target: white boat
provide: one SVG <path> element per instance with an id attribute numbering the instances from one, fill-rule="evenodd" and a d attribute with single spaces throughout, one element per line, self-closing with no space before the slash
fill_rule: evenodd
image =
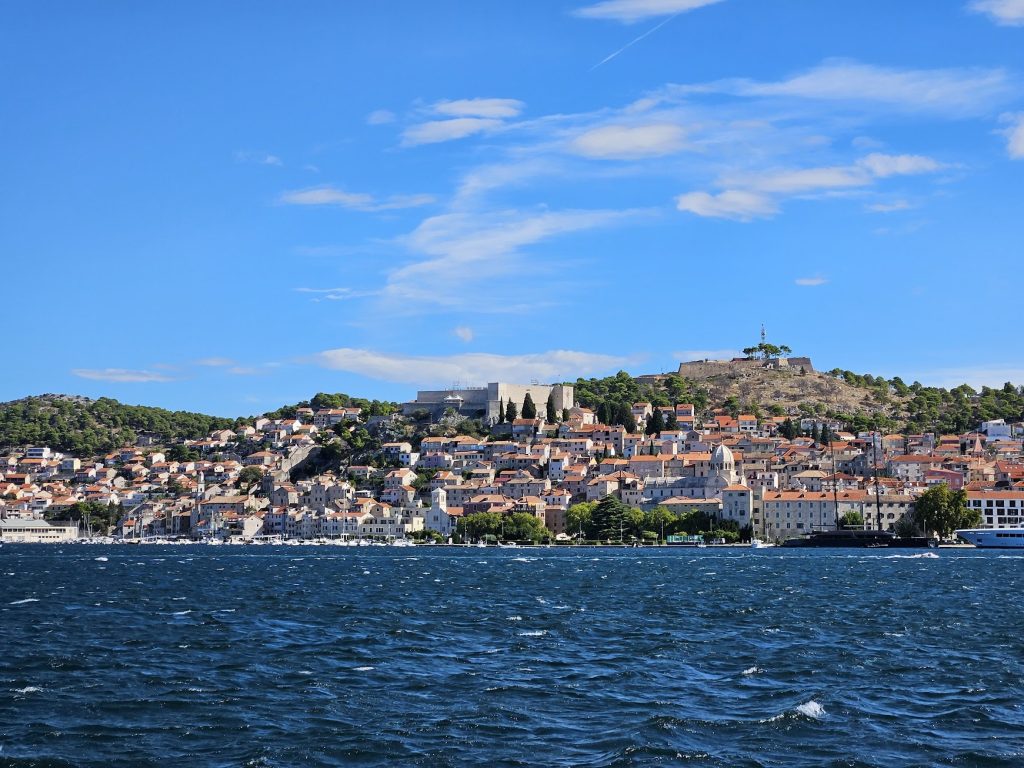
<path id="1" fill-rule="evenodd" d="M 979 548 L 1024 549 L 1024 527 L 1014 527 L 1012 528 L 985 528 L 963 529 L 955 531 L 956 535 L 961 539 Z"/>
<path id="2" fill-rule="evenodd" d="M 752 538 L 750 544 L 751 549 L 757 549 L 771 547 L 776 546 L 772 543 L 765 542 L 758 538 Z"/>

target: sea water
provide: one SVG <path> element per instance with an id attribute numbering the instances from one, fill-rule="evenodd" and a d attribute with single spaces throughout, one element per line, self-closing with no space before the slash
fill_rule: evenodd
<path id="1" fill-rule="evenodd" d="M 304 766 L 308 765 L 525 766 L 1024 766 L 1024 554 L 942 549 L 935 558 L 910 551 L 692 549 L 260 548 L 6 546 L 0 552 L 0 766 Z"/>

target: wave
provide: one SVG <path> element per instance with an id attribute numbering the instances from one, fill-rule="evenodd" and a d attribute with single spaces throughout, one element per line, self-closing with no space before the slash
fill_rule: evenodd
<path id="1" fill-rule="evenodd" d="M 9 603 L 9 605 L 19 605 L 37 602 L 40 600 L 36 598 L 27 598 L 20 600 L 14 601 Z"/>

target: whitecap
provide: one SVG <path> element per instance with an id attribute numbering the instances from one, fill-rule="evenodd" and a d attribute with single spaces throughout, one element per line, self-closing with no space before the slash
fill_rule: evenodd
<path id="1" fill-rule="evenodd" d="M 518 615 L 508 616 L 507 619 L 509 621 L 522 621 L 522 617 Z"/>
<path id="2" fill-rule="evenodd" d="M 536 637 L 543 636 L 547 634 L 547 630 L 536 630 L 534 631 L 525 631 L 517 633 L 519 636 L 528 637 Z"/>
<path id="3" fill-rule="evenodd" d="M 372 573 L 370 572 L 371 571 L 365 570 L 363 571 L 363 575 L 369 575 Z"/>
<path id="4" fill-rule="evenodd" d="M 105 556 L 100 556 L 93 559 L 96 561 L 99 562 L 108 562 L 109 558 Z"/>
<path id="5" fill-rule="evenodd" d="M 20 605 L 30 603 L 39 602 L 39 599 L 33 598 L 28 598 L 20 600 L 11 602 L 10 601 L 9 605 Z"/>
<path id="6" fill-rule="evenodd" d="M 190 610 L 187 610 L 183 611 L 175 612 L 171 615 L 178 616 L 187 615 L 192 613 L 194 611 Z"/>
<path id="7" fill-rule="evenodd" d="M 816 700 L 811 700 L 796 707 L 796 711 L 805 716 L 812 719 L 819 720 L 823 718 L 826 714 L 824 709 Z"/>
<path id="8" fill-rule="evenodd" d="M 371 671 L 376 668 L 372 666 L 362 666 L 360 667 L 353 668 L 353 671 L 362 672 Z"/>
<path id="9" fill-rule="evenodd" d="M 39 692 L 43 690 L 42 688 L 34 686 L 29 686 L 22 688 L 14 690 L 14 693 L 21 694 L 26 694 Z"/>
<path id="10" fill-rule="evenodd" d="M 756 666 L 753 666 L 743 670 L 742 675 L 747 676 L 757 674 L 763 672 L 763 669 Z"/>

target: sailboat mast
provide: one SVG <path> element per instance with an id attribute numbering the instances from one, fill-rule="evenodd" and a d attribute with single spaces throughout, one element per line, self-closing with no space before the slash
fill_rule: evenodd
<path id="1" fill-rule="evenodd" d="M 878 470 L 877 449 L 877 441 L 880 440 L 880 433 L 877 428 L 877 421 L 876 424 L 876 430 L 872 437 L 873 458 L 874 470 L 875 498 L 877 527 L 879 531 L 883 530 L 883 525 L 880 501 L 880 491 Z"/>

